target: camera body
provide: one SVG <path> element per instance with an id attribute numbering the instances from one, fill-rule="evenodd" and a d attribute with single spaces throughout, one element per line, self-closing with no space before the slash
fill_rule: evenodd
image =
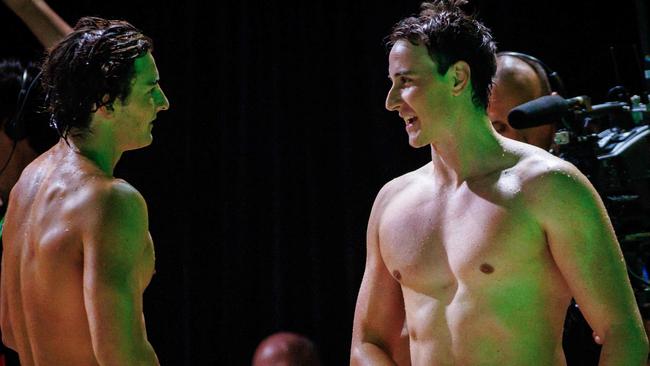
<path id="1" fill-rule="evenodd" d="M 645 318 L 650 317 L 650 113 L 637 95 L 625 100 L 620 100 L 592 106 L 588 102 L 561 116 L 563 126 L 556 135 L 557 153 L 559 157 L 572 163 L 589 179 L 599 194 L 605 205 L 613 225 L 627 264 L 630 279 L 640 308 Z"/>

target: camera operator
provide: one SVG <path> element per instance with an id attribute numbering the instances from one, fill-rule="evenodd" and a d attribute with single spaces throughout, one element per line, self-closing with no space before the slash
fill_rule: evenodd
<path id="1" fill-rule="evenodd" d="M 497 56 L 497 68 L 488 109 L 488 115 L 496 131 L 503 136 L 539 147 L 545 150 L 549 150 L 553 143 L 553 138 L 556 131 L 556 123 L 551 123 L 524 129 L 514 129 L 508 121 L 508 115 L 512 108 L 534 99 L 551 94 L 562 94 L 561 83 L 556 75 L 557 84 L 556 88 L 561 90 L 554 90 L 546 71 L 539 60 L 525 54 L 512 52 L 499 52 Z"/>
<path id="2" fill-rule="evenodd" d="M 553 153 L 556 149 L 553 140 L 557 129 L 558 121 L 548 121 L 549 123 L 534 127 L 519 129 L 513 128 L 508 121 L 508 115 L 514 107 L 546 95 L 564 94 L 562 82 L 558 75 L 539 60 L 526 54 L 514 52 L 499 52 L 497 56 L 497 69 L 488 108 L 488 116 L 495 130 L 500 134 L 506 137 L 533 145 Z M 592 331 L 576 305 L 573 301 L 567 312 L 565 323 L 563 339 L 563 346 L 568 366 L 587 365 L 597 365 L 601 348 L 592 337 Z"/>
<path id="3" fill-rule="evenodd" d="M 42 95 L 40 95 L 39 68 L 31 64 L 24 64 L 15 60 L 0 60 L 0 218 L 4 217 L 9 194 L 24 169 L 31 161 L 58 141 L 58 136 L 54 130 L 49 128 L 47 115 L 38 113 L 42 108 Z M 2 0 L 22 20 L 45 48 L 49 48 L 71 31 L 70 26 L 57 15 L 43 0 Z M 18 356 L 0 342 L 0 366 L 12 366 L 19 365 Z"/>

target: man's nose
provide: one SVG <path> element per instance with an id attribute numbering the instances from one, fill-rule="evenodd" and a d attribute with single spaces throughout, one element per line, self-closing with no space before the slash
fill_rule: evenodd
<path id="1" fill-rule="evenodd" d="M 160 100 L 158 106 L 158 111 L 164 110 L 162 111 L 164 111 L 169 109 L 170 105 L 169 101 L 162 89 L 160 89 Z"/>
<path id="2" fill-rule="evenodd" d="M 390 90 L 389 90 L 386 98 L 385 105 L 386 109 L 390 111 L 394 111 L 398 109 L 401 103 L 401 98 L 397 90 L 392 86 L 391 86 Z"/>

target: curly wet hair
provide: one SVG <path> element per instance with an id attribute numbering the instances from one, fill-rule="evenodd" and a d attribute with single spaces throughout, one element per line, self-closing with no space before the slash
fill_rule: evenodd
<path id="1" fill-rule="evenodd" d="M 392 47 L 398 40 L 407 40 L 415 45 L 425 45 L 433 61 L 437 64 L 437 72 L 442 75 L 446 73 L 450 66 L 458 61 L 464 61 L 469 64 L 471 72 L 472 98 L 475 105 L 483 109 L 487 108 L 492 82 L 496 69 L 496 46 L 490 30 L 477 19 L 475 14 L 467 14 L 460 8 L 468 2 L 465 0 L 437 0 L 435 1 L 422 3 L 419 15 L 406 18 L 398 22 L 393 28 L 391 33 L 387 38 L 387 46 Z"/>
<path id="2" fill-rule="evenodd" d="M 128 22 L 120 20 L 110 20 L 94 17 L 83 17 L 76 25 L 73 32 L 66 37 L 47 54 L 43 64 L 42 84 L 46 95 L 47 106 L 51 116 L 51 123 L 61 137 L 66 138 L 71 129 L 86 131 L 90 123 L 92 113 L 103 106 L 111 108 L 116 99 L 125 100 L 130 93 L 134 76 L 134 60 L 144 55 L 153 49 L 153 41 Z"/>

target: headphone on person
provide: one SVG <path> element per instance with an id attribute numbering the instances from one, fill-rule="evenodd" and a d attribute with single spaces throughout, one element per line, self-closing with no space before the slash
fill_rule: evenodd
<path id="1" fill-rule="evenodd" d="M 20 86 L 20 90 L 17 97 L 17 103 L 16 110 L 13 116 L 4 127 L 4 131 L 9 138 L 15 142 L 23 139 L 27 137 L 27 128 L 23 119 L 25 108 L 31 95 L 31 91 L 40 79 L 40 71 L 34 78 L 30 78 L 29 67 L 25 67 L 21 79 Z"/>
<path id="2" fill-rule="evenodd" d="M 549 68 L 546 64 L 537 58 L 530 55 L 518 52 L 505 51 L 497 53 L 497 57 L 502 56 L 509 56 L 517 58 L 523 61 L 532 67 L 539 76 L 545 78 L 550 88 L 550 92 L 555 92 L 561 96 L 565 96 L 565 91 L 564 84 L 558 73 Z"/>

